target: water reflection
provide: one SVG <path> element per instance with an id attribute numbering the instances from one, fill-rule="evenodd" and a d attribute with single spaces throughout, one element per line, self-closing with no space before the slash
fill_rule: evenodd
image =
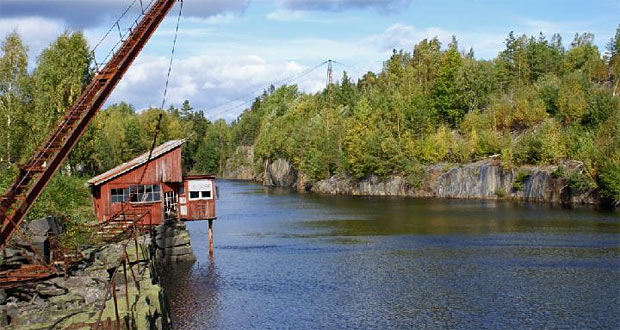
<path id="1" fill-rule="evenodd" d="M 585 329 L 617 329 L 620 323 L 620 219 L 617 213 L 603 213 L 588 209 L 567 210 L 538 204 L 515 204 L 495 201 L 423 200 L 384 198 L 361 198 L 306 195 L 239 182 L 219 181 L 221 196 L 218 206 L 219 219 L 215 223 L 215 259 L 209 263 L 206 223 L 188 223 L 199 264 L 169 267 L 163 283 L 170 296 L 174 322 L 178 329 L 378 329 L 407 328 L 498 329 L 538 328 Z"/>

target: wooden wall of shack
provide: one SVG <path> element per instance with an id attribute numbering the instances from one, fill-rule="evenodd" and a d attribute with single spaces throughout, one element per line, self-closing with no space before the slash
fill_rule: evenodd
<path id="1" fill-rule="evenodd" d="M 138 185 L 161 184 L 161 200 L 153 202 L 133 203 L 124 206 L 126 212 L 130 214 L 141 214 L 147 211 L 150 213 L 142 219 L 142 224 L 158 224 L 163 221 L 164 193 L 172 191 L 178 191 L 183 181 L 181 157 L 181 148 L 179 147 L 168 152 L 124 173 L 121 173 L 116 176 L 112 174 L 111 179 L 103 183 L 93 187 L 93 200 L 95 212 L 100 221 L 105 221 L 118 214 L 123 211 L 123 203 L 111 203 L 111 189 L 125 189 L 132 185 Z"/>

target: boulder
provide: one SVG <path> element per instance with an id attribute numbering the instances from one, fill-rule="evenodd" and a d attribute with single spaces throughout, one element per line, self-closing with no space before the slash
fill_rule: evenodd
<path id="1" fill-rule="evenodd" d="M 36 288 L 37 293 L 43 298 L 57 296 L 66 294 L 68 290 L 64 288 L 56 286 L 54 283 L 46 282 L 44 282 L 37 285 Z"/>
<path id="2" fill-rule="evenodd" d="M 62 231 L 62 226 L 60 220 L 55 217 L 50 216 L 43 218 L 29 222 L 27 227 L 30 232 L 34 235 L 39 236 L 46 236 L 50 234 L 59 235 Z"/>
<path id="3" fill-rule="evenodd" d="M 273 186 L 290 187 L 294 187 L 297 185 L 297 181 L 298 173 L 288 161 L 284 159 L 278 159 L 272 162 L 266 161 L 265 168 L 263 183 L 264 185 Z"/>

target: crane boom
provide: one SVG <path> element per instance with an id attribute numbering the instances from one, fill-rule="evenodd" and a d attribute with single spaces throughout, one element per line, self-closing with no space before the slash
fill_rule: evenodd
<path id="1" fill-rule="evenodd" d="M 18 175 L 14 182 L 0 199 L 0 249 L 6 245 L 32 206 L 86 130 L 88 126 L 128 69 L 175 3 L 183 0 L 155 0 L 154 4 L 147 11 L 114 55 L 94 77 L 73 105 L 68 108 L 58 125 L 24 166 L 20 166 Z"/>

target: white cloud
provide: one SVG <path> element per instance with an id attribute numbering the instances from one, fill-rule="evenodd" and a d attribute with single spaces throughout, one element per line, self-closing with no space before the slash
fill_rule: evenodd
<path id="1" fill-rule="evenodd" d="M 201 55 L 175 61 L 168 90 L 167 105 L 174 104 L 178 106 L 188 98 L 196 109 L 206 110 L 206 115 L 212 119 L 220 118 L 233 119 L 245 108 L 238 106 L 261 94 L 262 90 L 271 84 L 304 71 L 308 68 L 295 62 L 270 61 L 255 55 L 228 57 Z M 165 57 L 146 56 L 137 60 L 121 81 L 107 104 L 125 101 L 132 103 L 139 109 L 155 106 L 159 107 L 162 100 L 168 62 Z M 300 83 L 300 89 L 313 93 L 324 86 L 324 72 L 313 72 L 314 75 L 305 76 L 302 81 L 295 81 L 291 83 Z"/>
<path id="2" fill-rule="evenodd" d="M 297 10 L 279 9 L 277 9 L 267 15 L 267 19 L 275 21 L 297 21 L 302 19 L 306 17 L 306 12 Z"/>
<path id="3" fill-rule="evenodd" d="M 530 35 L 537 34 L 541 32 L 548 35 L 562 31 L 563 27 L 558 23 L 544 20 L 528 19 L 522 19 L 520 25 L 524 28 L 523 32 Z"/>
<path id="4" fill-rule="evenodd" d="M 437 27 L 430 27 L 419 29 L 413 26 L 397 23 L 387 28 L 384 32 L 368 37 L 365 41 L 384 51 L 398 50 L 403 49 L 410 52 L 413 50 L 414 45 L 425 39 L 429 39 L 437 37 L 443 45 L 447 45 L 451 40 L 452 35 L 456 35 L 461 50 L 468 50 L 473 47 L 475 51 L 476 56 L 480 58 L 494 58 L 503 47 L 504 35 L 492 32 L 474 32 L 462 31 L 458 33 L 450 31 Z"/>
<path id="5" fill-rule="evenodd" d="M 412 51 L 415 44 L 424 39 L 430 39 L 437 36 L 440 41 L 449 40 L 451 33 L 440 28 L 433 27 L 422 29 L 417 29 L 412 26 L 399 23 L 389 26 L 383 33 L 369 37 L 368 41 L 374 44 L 380 49 L 390 51 L 394 49 L 398 50 L 403 49 L 407 51 Z"/>
<path id="6" fill-rule="evenodd" d="M 5 36 L 14 31 L 18 33 L 29 49 L 30 67 L 34 64 L 37 56 L 63 32 L 65 28 L 62 22 L 38 17 L 26 17 L 24 18 L 0 18 L 0 37 L 4 40 Z"/>

